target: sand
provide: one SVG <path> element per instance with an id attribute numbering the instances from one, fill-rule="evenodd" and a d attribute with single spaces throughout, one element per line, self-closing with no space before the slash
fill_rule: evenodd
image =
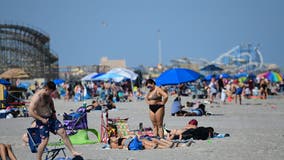
<path id="1" fill-rule="evenodd" d="M 270 159 L 277 160 L 284 159 L 284 99 L 281 95 L 276 97 L 271 97 L 267 100 L 244 100 L 242 105 L 231 104 L 221 105 L 216 104 L 212 105 L 206 105 L 207 110 L 212 113 L 217 114 L 212 116 L 192 117 L 174 117 L 170 116 L 170 108 L 173 97 L 170 98 L 166 106 L 166 113 L 164 121 L 167 128 L 180 128 L 186 124 L 190 119 L 194 118 L 198 120 L 200 126 L 210 126 L 214 127 L 215 131 L 221 133 L 229 133 L 231 137 L 201 141 L 197 141 L 189 147 L 185 147 L 170 149 L 158 149 L 152 150 L 134 151 L 110 149 L 102 149 L 103 144 L 81 145 L 76 145 L 75 148 L 80 152 L 82 152 L 85 159 L 104 160 L 148 160 L 161 159 L 165 160 L 184 159 L 195 159 L 234 160 L 241 160 L 245 159 L 256 160 L 265 160 Z M 0 119 L 0 142 L 12 144 L 13 149 L 18 159 L 23 160 L 28 160 L 35 159 L 35 155 L 30 152 L 28 147 L 22 146 L 21 136 L 29 126 L 33 118 L 16 118 L 12 119 Z M 117 103 L 118 110 L 109 111 L 109 116 L 113 118 L 118 117 L 122 118 L 129 117 L 129 125 L 130 129 L 137 129 L 140 122 L 143 122 L 144 127 L 151 127 L 151 123 L 148 114 L 148 107 L 144 101 L 135 102 Z M 55 100 L 57 112 L 61 114 L 65 112 L 70 113 L 70 109 L 77 109 L 83 102 L 65 102 L 62 100 Z M 94 128 L 100 131 L 100 123 L 101 111 L 91 111 L 88 115 L 89 128 Z M 56 141 L 60 137 L 52 135 L 49 141 Z M 188 97 L 182 97 L 183 102 L 191 99 Z M 66 149 L 66 153 L 70 156 L 70 152 Z M 57 117 L 62 121 L 62 116 Z M 86 102 L 90 103 L 90 100 Z"/>

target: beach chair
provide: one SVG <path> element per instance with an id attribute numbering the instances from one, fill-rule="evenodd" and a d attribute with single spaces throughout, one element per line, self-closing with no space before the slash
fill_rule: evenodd
<path id="1" fill-rule="evenodd" d="M 69 137 L 72 144 L 94 144 L 100 142 L 100 136 L 96 129 L 92 129 L 88 128 L 87 115 L 86 108 L 84 107 L 79 107 L 76 112 L 75 112 L 68 114 L 64 113 L 63 118 L 64 126 L 66 130 L 66 132 Z M 92 140 L 89 139 L 89 133 L 95 135 L 96 139 Z"/>
<path id="2" fill-rule="evenodd" d="M 128 118 L 123 119 L 117 118 L 109 118 L 108 115 L 108 111 L 103 109 L 101 115 L 101 142 L 106 143 L 108 142 L 109 137 L 114 136 L 127 136 L 129 131 L 128 124 L 127 125 Z"/>
<path id="3" fill-rule="evenodd" d="M 78 129 L 88 129 L 87 115 L 86 108 L 84 107 L 79 107 L 76 112 L 73 112 L 69 114 L 65 113 L 63 115 L 63 120 L 65 129 L 67 133 L 67 135 L 72 135 L 76 133 Z"/>
<path id="4" fill-rule="evenodd" d="M 32 153 L 37 153 L 37 149 L 39 145 L 41 142 L 40 132 L 38 128 L 28 128 L 27 131 L 29 142 L 28 140 L 29 146 L 29 147 Z M 45 155 L 45 160 L 54 160 L 58 155 L 61 151 L 63 153 L 64 157 L 61 157 L 59 158 L 67 160 L 71 158 L 69 158 L 67 157 L 65 151 L 65 147 L 61 147 L 57 148 L 51 149 L 46 148 L 45 150 L 46 156 Z"/>

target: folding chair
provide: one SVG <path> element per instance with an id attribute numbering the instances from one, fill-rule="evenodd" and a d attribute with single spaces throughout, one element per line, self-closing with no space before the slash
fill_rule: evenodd
<path id="1" fill-rule="evenodd" d="M 28 141 L 30 149 L 32 153 L 37 153 L 37 149 L 39 145 L 41 142 L 40 132 L 38 128 L 28 128 L 27 131 L 29 141 Z M 55 148 L 50 150 L 46 148 L 45 151 L 46 155 L 45 160 L 54 160 L 61 151 L 63 152 L 64 158 L 66 160 L 70 159 L 66 156 L 65 150 L 64 152 L 65 148 L 63 147 L 59 147 L 61 148 Z"/>

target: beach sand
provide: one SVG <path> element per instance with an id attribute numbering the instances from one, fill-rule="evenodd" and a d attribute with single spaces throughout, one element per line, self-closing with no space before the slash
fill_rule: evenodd
<path id="1" fill-rule="evenodd" d="M 210 105 L 206 105 L 206 110 L 216 115 L 197 117 L 174 117 L 170 116 L 170 108 L 173 97 L 170 98 L 166 106 L 166 113 L 164 121 L 167 128 L 182 128 L 190 119 L 194 118 L 198 120 L 200 126 L 211 126 L 219 133 L 229 133 L 231 137 L 201 141 L 197 141 L 189 147 L 183 147 L 171 149 L 159 149 L 138 151 L 134 151 L 111 149 L 102 149 L 103 144 L 81 145 L 76 145 L 75 148 L 80 152 L 82 152 L 85 159 L 96 160 L 157 160 L 193 159 L 197 160 L 202 159 L 227 160 L 242 160 L 246 159 L 253 160 L 265 160 L 270 159 L 277 160 L 284 159 L 284 97 L 278 96 L 263 100 L 244 100 L 242 105 L 231 104 L 221 105 L 216 104 Z M 0 143 L 10 143 L 16 155 L 19 160 L 30 160 L 35 159 L 35 155 L 30 152 L 29 148 L 22 145 L 21 136 L 30 125 L 32 118 L 16 118 L 12 119 L 0 119 Z M 137 102 L 117 103 L 118 109 L 109 111 L 109 117 L 112 118 L 118 117 L 123 118 L 129 117 L 129 129 L 138 129 L 139 123 L 143 122 L 144 127 L 151 127 L 151 123 L 148 114 L 148 107 L 144 101 Z M 71 108 L 75 110 L 84 102 L 65 102 L 62 100 L 55 100 L 57 113 L 63 114 L 64 112 L 69 113 Z M 88 114 L 88 124 L 89 128 L 94 128 L 100 131 L 101 115 L 101 111 L 93 111 Z M 51 134 L 50 141 L 56 141 L 60 138 Z M 182 97 L 183 104 L 191 98 L 186 97 Z M 66 153 L 70 156 L 70 152 L 66 149 Z M 62 116 L 57 117 L 62 121 Z M 88 101 L 89 105 L 91 100 Z"/>

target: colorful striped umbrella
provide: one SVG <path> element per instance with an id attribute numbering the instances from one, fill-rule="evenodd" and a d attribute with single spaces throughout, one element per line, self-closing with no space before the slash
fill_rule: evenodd
<path id="1" fill-rule="evenodd" d="M 269 81 L 274 82 L 281 82 L 283 79 L 280 73 L 278 73 L 273 71 L 269 71 L 258 75 L 257 77 L 262 78 L 263 77 L 268 79 Z"/>

